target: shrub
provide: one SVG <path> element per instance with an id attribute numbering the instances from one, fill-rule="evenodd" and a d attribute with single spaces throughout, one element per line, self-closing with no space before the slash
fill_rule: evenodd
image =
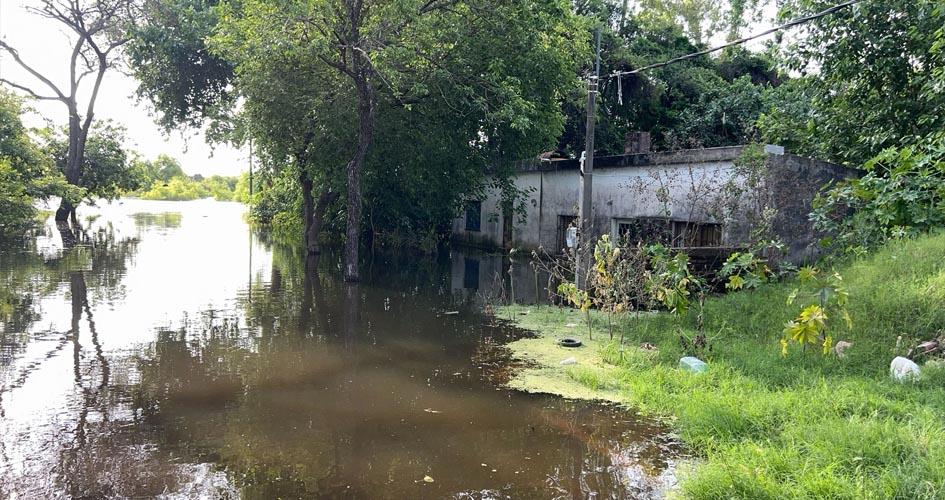
<path id="1" fill-rule="evenodd" d="M 860 178 L 836 184 L 817 197 L 811 217 L 817 228 L 833 235 L 824 242 L 841 251 L 856 251 L 875 247 L 890 239 L 914 236 L 945 225 L 945 138 L 940 138 L 921 147 L 913 146 L 886 150 L 865 164 L 867 173 Z"/>

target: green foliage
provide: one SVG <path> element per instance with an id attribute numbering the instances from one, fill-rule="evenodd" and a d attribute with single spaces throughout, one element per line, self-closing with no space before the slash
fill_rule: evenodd
<path id="1" fill-rule="evenodd" d="M 709 147 L 744 144 L 754 136 L 755 124 L 765 105 L 768 87 L 754 83 L 752 75 L 743 74 L 729 81 L 720 76 L 713 76 L 711 82 L 700 82 L 703 88 L 686 107 L 679 112 L 677 124 L 667 134 L 669 144 L 679 147 Z"/>
<path id="2" fill-rule="evenodd" d="M 248 176 L 244 174 L 239 180 L 235 196 L 251 204 L 249 216 L 250 220 L 253 224 L 268 227 L 281 239 L 288 241 L 298 241 L 302 233 L 302 204 L 300 187 L 289 171 L 279 172 L 277 176 L 267 173 L 254 178 L 255 191 L 252 199 L 248 195 Z"/>
<path id="3" fill-rule="evenodd" d="M 22 233 L 32 222 L 35 211 L 33 206 L 34 200 L 27 191 L 27 187 L 18 174 L 13 168 L 8 158 L 0 158 L 0 208 L 0 239 L 8 238 Z"/>
<path id="4" fill-rule="evenodd" d="M 533 268 L 549 273 L 552 279 L 559 282 L 557 289 L 558 295 L 587 315 L 587 322 L 590 331 L 590 310 L 592 306 L 608 314 L 609 334 L 613 338 L 614 317 L 632 309 L 636 311 L 656 305 L 664 307 L 676 316 L 683 316 L 687 314 L 694 293 L 699 307 L 700 336 L 702 333 L 702 310 L 708 289 L 706 281 L 690 272 L 688 257 L 684 252 L 673 252 L 661 245 L 643 246 L 639 243 L 633 246 L 624 242 L 614 243 L 606 233 L 595 244 L 593 266 L 587 278 L 587 290 L 580 289 L 571 281 L 572 267 L 554 262 L 548 266 L 537 254 L 533 256 Z M 705 341 L 704 335 L 700 342 Z"/>
<path id="5" fill-rule="evenodd" d="M 186 177 L 174 177 L 166 183 L 157 184 L 149 190 L 141 193 L 140 196 L 143 199 L 154 200 L 185 201 L 194 200 L 208 197 L 209 193 L 202 184 Z"/>
<path id="6" fill-rule="evenodd" d="M 250 177 L 248 172 L 243 172 L 237 177 L 233 195 L 233 201 L 248 203 L 251 201 L 250 196 Z"/>
<path id="7" fill-rule="evenodd" d="M 945 105 L 945 87 L 942 82 L 945 53 L 942 43 L 945 10 L 937 0 L 888 0 L 881 2 L 862 2 L 811 22 L 804 35 L 794 38 L 785 48 L 783 56 L 785 69 L 812 74 L 799 83 L 792 95 L 780 94 L 784 100 L 771 100 L 770 118 L 763 121 L 764 139 L 787 146 L 797 153 L 853 165 L 860 165 L 887 148 L 918 143 L 945 127 L 945 116 L 940 111 Z M 781 19 L 787 19 L 821 10 L 830 3 L 819 0 L 792 0 L 781 3 Z"/>
<path id="8" fill-rule="evenodd" d="M 807 344 L 823 343 L 823 355 L 828 354 L 832 345 L 831 337 L 824 334 L 826 327 L 827 315 L 821 306 L 814 304 L 804 307 L 797 318 L 787 323 L 783 331 L 784 336 L 780 342 L 782 356 L 786 356 L 788 351 L 788 343 L 791 339 L 806 349 Z"/>
<path id="9" fill-rule="evenodd" d="M 647 307 L 652 300 L 647 293 L 647 254 L 642 244 L 631 245 L 624 241 L 613 242 L 608 235 L 603 235 L 596 245 L 594 252 L 594 269 L 589 279 L 589 283 L 594 292 L 594 300 L 599 310 L 608 311 L 611 340 L 613 336 L 613 319 L 633 309 L 638 315 L 640 310 Z"/>
<path id="10" fill-rule="evenodd" d="M 839 272 L 827 273 L 813 267 L 802 267 L 798 273 L 798 280 L 802 288 L 795 288 L 788 297 L 787 304 L 791 305 L 800 297 L 811 299 L 816 299 L 816 303 L 807 304 L 795 319 L 788 322 L 783 329 L 783 336 L 780 341 L 782 357 L 787 355 L 789 342 L 793 341 L 799 344 L 806 350 L 807 344 L 821 344 L 823 355 L 828 355 L 833 344 L 832 332 L 839 330 L 836 325 L 837 320 L 829 320 L 838 316 L 842 319 L 847 330 L 852 329 L 852 320 L 847 309 L 849 295 Z"/>
<path id="11" fill-rule="evenodd" d="M 184 176 L 174 176 L 166 182 L 159 181 L 150 188 L 133 194 L 143 199 L 175 201 L 187 201 L 208 198 L 212 198 L 218 201 L 232 201 L 236 198 L 237 177 L 215 176 L 199 180 Z"/>
<path id="12" fill-rule="evenodd" d="M 245 201 L 248 196 L 248 180 L 244 180 L 239 194 L 237 193 L 240 182 L 240 178 L 215 175 L 207 178 L 197 175 L 191 177 L 186 175 L 179 161 L 174 158 L 161 153 L 154 161 L 136 161 L 134 167 L 137 171 L 141 189 L 130 193 L 134 196 L 150 200 L 185 201 L 207 198 L 212 198 L 218 201 Z"/>
<path id="13" fill-rule="evenodd" d="M 480 0 L 458 2 L 449 9 L 423 8 L 424 2 L 390 0 L 378 3 L 366 12 L 359 37 L 371 65 L 368 72 L 378 111 L 362 178 L 365 203 L 364 223 L 377 233 L 426 235 L 445 232 L 466 198 L 481 192 L 487 166 L 500 166 L 507 161 L 530 157 L 553 146 L 565 120 L 556 99 L 576 85 L 576 64 L 586 36 L 574 37 L 583 25 L 562 0 L 530 0 L 523 2 Z M 259 0 L 222 5 L 216 31 L 210 42 L 213 52 L 233 63 L 236 70 L 235 86 L 246 99 L 243 115 L 233 131 L 251 135 L 273 177 L 282 177 L 281 170 L 290 170 L 287 180 L 311 179 L 317 197 L 319 192 L 348 193 L 341 171 L 348 162 L 359 132 L 356 103 L 361 99 L 341 66 L 331 33 L 344 31 L 335 1 L 283 2 Z M 345 196 L 337 196 L 328 212 L 340 215 Z"/>
<path id="14" fill-rule="evenodd" d="M 767 282 L 773 274 L 765 259 L 758 258 L 751 250 L 744 252 L 734 252 L 727 259 L 719 271 L 720 276 L 727 279 L 725 286 L 726 290 L 735 291 L 746 289 L 754 289 Z"/>
<path id="15" fill-rule="evenodd" d="M 680 23 L 687 35 L 696 43 L 707 41 L 718 33 L 726 33 L 729 40 L 738 38 L 741 30 L 752 17 L 755 10 L 763 6 L 766 2 L 758 0 L 643 0 L 638 3 L 642 17 L 664 23 Z"/>
<path id="16" fill-rule="evenodd" d="M 212 53 L 207 45 L 207 41 L 217 23 L 217 0 L 151 0 L 144 3 L 138 22 L 133 24 L 126 50 L 131 70 L 138 83 L 137 96 L 150 100 L 158 113 L 158 122 L 169 131 L 180 125 L 199 126 L 204 118 L 215 115 L 233 98 L 231 84 L 235 72 L 230 62 Z"/>
<path id="17" fill-rule="evenodd" d="M 649 305 L 650 299 L 646 291 L 647 261 L 646 251 L 641 244 L 631 245 L 621 241 L 613 242 L 606 233 L 596 243 L 594 251 L 594 268 L 588 279 L 589 286 L 593 291 L 593 301 L 598 309 L 608 313 L 610 339 L 613 339 L 613 325 L 615 317 L 632 310 L 638 312 Z"/>
<path id="18" fill-rule="evenodd" d="M 53 196 L 61 196 L 74 200 L 82 198 L 82 190 L 68 184 L 63 176 L 55 170 L 49 158 L 31 138 L 28 130 L 23 124 L 21 118 L 24 111 L 23 102 L 14 95 L 0 89 L 0 239 L 22 236 L 25 230 L 33 224 L 36 214 L 34 203 L 37 199 L 47 199 Z"/>
<path id="19" fill-rule="evenodd" d="M 945 494 L 945 379 L 940 369 L 923 365 L 923 377 L 915 384 L 897 384 L 889 379 L 888 371 L 898 335 L 933 339 L 945 326 L 945 261 L 945 235 L 938 234 L 890 242 L 870 256 L 852 260 L 838 269 L 852 298 L 847 307 L 857 326 L 842 337 L 853 344 L 843 358 L 801 355 L 798 348 L 784 357 L 771 347 L 772 334 L 797 315 L 799 309 L 783 300 L 795 285 L 789 282 L 764 284 L 751 293 L 731 293 L 706 299 L 706 330 L 717 332 L 709 372 L 695 376 L 676 369 L 681 351 L 677 333 L 696 331 L 695 313 L 680 317 L 669 314 L 644 315 L 638 320 L 629 318 L 619 326 L 636 342 L 649 342 L 659 349 L 649 360 L 627 349 L 623 357 L 615 347 L 581 365 L 589 366 L 609 360 L 615 371 L 601 371 L 595 384 L 606 389 L 587 397 L 609 397 L 616 391 L 622 402 L 646 414 L 665 415 L 696 458 L 693 468 L 680 476 L 679 496 L 696 499 L 739 498 L 803 499 L 818 498 L 884 498 L 936 499 Z M 528 315 L 502 310 L 527 329 L 560 332 L 559 309 L 530 307 Z M 594 311 L 596 333 L 605 333 L 604 317 Z M 559 351 L 548 359 L 561 372 Z"/>
<path id="20" fill-rule="evenodd" d="M 159 183 L 168 183 L 173 177 L 182 177 L 186 176 L 179 162 L 174 158 L 164 154 L 160 154 L 154 161 L 139 161 L 136 166 L 139 170 L 142 177 L 142 187 L 150 189 Z"/>
<path id="21" fill-rule="evenodd" d="M 110 122 L 97 122 L 88 135 L 77 185 L 84 190 L 84 199 L 91 201 L 99 199 L 114 200 L 124 193 L 138 189 L 142 183 L 141 171 L 137 169 L 124 145 L 127 141 L 125 128 Z M 68 131 L 60 129 L 46 131 L 46 151 L 61 172 L 65 172 L 69 143 Z"/>
<path id="22" fill-rule="evenodd" d="M 817 228 L 826 232 L 831 238 L 826 243 L 841 251 L 854 251 L 876 247 L 889 239 L 912 237 L 945 226 L 945 139 L 940 139 L 921 148 L 912 146 L 886 150 L 866 163 L 867 172 L 864 176 L 832 186 L 816 199 L 811 217 Z"/>
<path id="23" fill-rule="evenodd" d="M 661 245 L 653 245 L 647 248 L 650 258 L 647 285 L 651 296 L 673 314 L 681 316 L 686 314 L 689 310 L 692 291 L 701 289 L 703 284 L 702 280 L 690 272 L 688 255 L 682 252 L 673 252 Z"/>
<path id="24" fill-rule="evenodd" d="M 651 70 L 645 73 L 618 78 L 601 78 L 595 145 L 598 154 L 620 154 L 624 152 L 626 133 L 633 131 L 651 132 L 654 149 L 668 149 L 710 147 L 743 144 L 753 139 L 757 117 L 768 105 L 767 96 L 772 87 L 780 83 L 775 71 L 775 62 L 764 54 L 754 54 L 744 50 L 726 50 L 719 58 L 702 57 Z M 675 15 L 650 15 L 655 11 L 644 8 L 638 16 L 629 16 L 622 28 L 604 26 L 601 47 L 601 75 L 630 70 L 700 50 L 703 46 L 686 36 Z M 557 149 L 577 157 L 584 148 L 585 92 L 569 94 L 564 104 L 568 119 Z M 608 10 L 605 2 L 598 8 L 590 7 L 586 15 L 597 16 L 600 9 Z M 586 72 L 592 71 L 591 58 L 587 58 Z M 667 4 L 676 2 L 653 2 Z"/>

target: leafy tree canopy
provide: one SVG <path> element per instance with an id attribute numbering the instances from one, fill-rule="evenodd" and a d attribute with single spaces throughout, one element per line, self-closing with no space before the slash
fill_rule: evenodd
<path id="1" fill-rule="evenodd" d="M 122 144 L 126 142 L 125 129 L 110 122 L 98 122 L 93 127 L 88 136 L 83 162 L 80 167 L 77 185 L 84 190 L 84 198 L 91 202 L 100 199 L 112 200 L 117 198 L 125 192 L 137 189 L 142 181 L 139 171 L 133 167 L 133 160 Z M 65 171 L 68 154 L 68 131 L 61 129 L 53 129 L 46 132 L 46 150 L 61 173 Z"/>
<path id="2" fill-rule="evenodd" d="M 158 114 L 158 122 L 169 131 L 178 126 L 200 126 L 206 117 L 215 115 L 221 106 L 230 103 L 233 93 L 230 84 L 233 77 L 233 67 L 230 62 L 212 53 L 207 46 L 207 40 L 217 22 L 217 0 L 148 0 L 144 2 L 141 20 L 131 28 L 130 42 L 126 49 L 130 67 L 139 84 L 137 92 L 140 97 L 151 101 Z"/>
<path id="3" fill-rule="evenodd" d="M 782 143 L 799 153 L 858 166 L 887 148 L 920 142 L 945 128 L 945 86 L 942 79 L 945 56 L 942 39 L 945 22 L 945 7 L 937 0 L 891 0 L 882 2 L 861 2 L 814 21 L 787 42 L 782 57 L 786 68 L 806 76 L 794 87 L 774 100 L 763 121 L 765 137 L 770 141 Z M 793 0 L 783 3 L 781 18 L 792 18 L 824 9 L 834 3 L 821 0 Z"/>
<path id="4" fill-rule="evenodd" d="M 34 200 L 39 199 L 47 199 L 53 196 L 59 196 L 76 199 L 81 197 L 81 190 L 69 185 L 61 174 L 54 169 L 50 160 L 32 138 L 29 129 L 25 127 L 21 119 L 24 109 L 23 101 L 15 95 L 0 89 L 0 238 L 20 236 L 33 220 L 35 215 Z"/>

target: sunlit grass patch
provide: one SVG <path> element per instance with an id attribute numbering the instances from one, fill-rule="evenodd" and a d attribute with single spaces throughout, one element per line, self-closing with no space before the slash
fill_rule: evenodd
<path id="1" fill-rule="evenodd" d="M 609 339 L 606 317 L 592 313 L 594 341 L 588 341 L 581 313 L 552 307 L 502 309 L 521 326 L 541 332 L 545 337 L 530 341 L 554 350 L 548 338 L 574 332 L 589 344 L 573 367 L 557 366 L 549 362 L 562 354 L 553 350 L 541 354 L 542 372 L 531 374 L 531 386 L 541 386 L 545 378 L 562 377 L 585 389 L 579 396 L 620 401 L 650 415 L 668 418 L 697 457 L 696 466 L 684 476 L 678 494 L 695 498 L 945 498 L 945 365 L 925 364 L 920 381 L 904 384 L 889 380 L 889 361 L 898 353 L 897 344 L 930 337 L 945 329 L 945 236 L 940 235 L 892 244 L 871 256 L 835 266 L 849 291 L 853 327 L 834 338 L 854 343 L 844 359 L 796 349 L 783 358 L 777 345 L 784 323 L 797 314 L 798 306 L 785 303 L 793 283 L 780 283 L 709 299 L 706 305 L 706 329 L 712 348 L 701 355 L 710 365 L 705 374 L 690 374 L 677 369 L 678 358 L 685 354 L 678 338 L 694 332 L 695 317 L 674 318 L 666 314 L 621 318 L 614 337 L 624 334 L 623 346 Z M 522 355 L 521 345 L 512 344 L 513 350 Z"/>

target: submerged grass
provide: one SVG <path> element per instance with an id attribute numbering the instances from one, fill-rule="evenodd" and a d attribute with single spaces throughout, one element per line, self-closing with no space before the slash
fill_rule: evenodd
<path id="1" fill-rule="evenodd" d="M 821 356 L 815 348 L 805 353 L 795 346 L 787 357 L 781 357 L 778 344 L 782 328 L 801 308 L 785 304 L 793 283 L 782 283 L 709 299 L 704 312 L 712 349 L 703 356 L 711 368 L 699 376 L 677 370 L 678 358 L 684 354 L 678 337 L 693 334 L 694 317 L 676 318 L 663 314 L 621 318 L 614 332 L 627 336 L 624 347 L 609 339 L 607 317 L 593 314 L 594 341 L 588 339 L 582 313 L 560 308 L 510 306 L 500 313 L 512 316 L 521 327 L 540 332 L 541 338 L 520 340 L 510 346 L 518 355 L 535 360 L 535 368 L 525 370 L 511 385 L 527 390 L 558 393 L 568 397 L 599 398 L 629 404 L 645 413 L 668 418 L 697 457 L 696 467 L 684 476 L 678 494 L 691 498 L 945 498 L 945 368 L 928 363 L 918 382 L 902 384 L 890 380 L 888 372 L 899 335 L 905 339 L 930 337 L 945 328 L 945 234 L 892 244 L 873 255 L 838 267 L 850 292 L 849 308 L 854 324 L 852 331 L 835 333 L 833 339 L 853 342 L 844 359 Z M 573 350 L 555 346 L 554 339 L 564 335 L 580 337 L 587 346 Z M 638 346 L 651 342 L 659 351 L 645 351 Z M 577 364 L 561 366 L 560 360 L 573 356 Z"/>

